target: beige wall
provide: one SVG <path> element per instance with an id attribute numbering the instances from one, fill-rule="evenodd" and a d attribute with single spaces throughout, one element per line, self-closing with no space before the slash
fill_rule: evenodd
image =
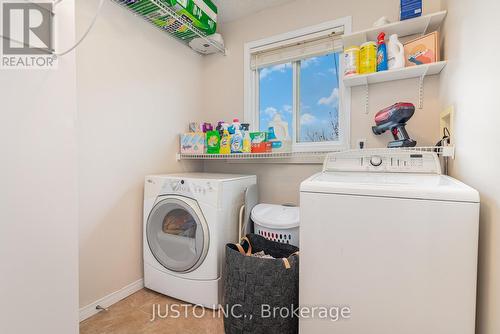
<path id="1" fill-rule="evenodd" d="M 498 127 L 500 123 L 500 108 L 498 104 L 498 79 L 500 75 L 498 64 L 498 56 L 500 52 L 500 46 L 498 42 L 500 3 L 494 0 L 471 1 L 467 0 L 447 0 L 443 5 L 449 11 L 445 27 L 445 53 L 450 62 L 442 76 L 441 87 L 443 95 L 443 105 L 454 104 L 456 112 L 455 119 L 455 134 L 457 158 L 452 167 L 452 175 L 464 181 L 479 190 L 481 197 L 480 247 L 479 264 L 478 315 L 477 334 L 495 334 L 500 333 L 500 217 L 500 185 L 498 167 L 500 160 L 498 145 Z"/>
<path id="2" fill-rule="evenodd" d="M 77 52 L 77 75 L 79 131 L 80 229 L 80 306 L 85 306 L 141 278 L 142 274 L 142 190 L 144 174 L 196 169 L 203 166 L 186 162 L 176 163 L 174 159 L 178 148 L 177 134 L 184 129 L 189 121 L 204 119 L 212 121 L 243 116 L 243 43 L 352 14 L 354 30 L 366 28 L 384 14 L 394 21 L 398 14 L 398 0 L 386 0 L 367 10 L 366 1 L 308 0 L 269 9 L 221 27 L 229 50 L 229 56 L 223 57 L 218 55 L 202 58 L 110 2 L 106 2 L 103 12 L 95 28 Z M 302 180 L 320 170 L 320 165 L 239 164 L 207 163 L 204 169 L 211 171 L 258 174 L 262 201 L 274 203 L 298 203 L 298 186 Z M 418 80 L 371 86 L 370 115 L 364 115 L 364 90 L 358 87 L 352 91 L 352 143 L 358 138 L 367 138 L 369 146 L 383 146 L 388 139 L 371 135 L 370 129 L 374 113 L 381 108 L 400 100 L 417 102 Z M 433 144 L 438 134 L 438 78 L 429 78 L 426 84 L 424 109 L 417 112 L 409 127 L 412 134 L 423 146 Z M 97 1 L 78 0 L 77 5 L 77 29 L 80 36 L 86 29 L 95 11 Z M 439 10 L 439 1 L 426 1 L 425 12 L 433 12 Z M 318 10 L 306 8 L 314 5 Z"/>
<path id="3" fill-rule="evenodd" d="M 79 120 L 80 242 L 80 306 L 85 306 L 142 278 L 142 216 L 143 184 L 145 175 L 178 171 L 183 167 L 188 169 L 194 166 L 176 164 L 175 155 L 178 149 L 178 133 L 186 128 L 189 120 L 200 118 L 200 100 L 196 97 L 199 93 L 202 59 L 188 49 L 111 2 L 105 2 L 104 8 L 95 28 L 77 51 L 78 116 Z M 77 5 L 77 24 L 78 36 L 83 33 L 95 12 L 97 0 L 78 0 Z"/>
<path id="4" fill-rule="evenodd" d="M 243 78 L 243 49 L 244 43 L 347 16 L 353 16 L 353 31 L 369 28 L 380 16 L 386 16 L 391 20 L 397 20 L 399 9 L 399 0 L 388 0 L 378 1 L 370 6 L 371 1 L 361 0 L 301 0 L 286 5 L 271 8 L 223 26 L 222 30 L 229 52 L 228 57 L 212 56 L 205 61 L 203 74 L 204 84 L 204 119 L 214 122 L 219 119 L 230 120 L 235 117 L 243 118 L 244 83 Z M 352 89 L 351 132 L 351 145 L 356 145 L 357 139 L 368 139 L 368 147 L 383 147 L 390 139 L 388 135 L 376 137 L 371 132 L 374 114 L 379 110 L 395 102 L 408 101 L 418 104 L 418 78 L 398 82 L 375 85 L 370 87 L 370 106 L 369 115 L 365 114 L 364 106 L 365 96 L 363 87 Z M 210 171 L 241 172 L 257 174 L 259 178 L 261 201 L 276 203 L 292 202 L 298 203 L 298 190 L 300 181 L 320 170 L 320 165 L 286 165 L 252 164 L 247 165 L 216 163 L 205 163 L 205 170 Z M 426 79 L 424 110 L 418 110 L 408 127 L 409 132 L 422 146 L 435 144 L 439 136 L 439 118 L 440 106 L 438 97 L 439 80 L 436 76 Z M 425 14 L 440 10 L 440 1 L 426 0 L 424 4 Z"/>
<path id="5" fill-rule="evenodd" d="M 76 128 L 76 85 L 74 52 L 59 58 L 58 68 L 51 70 L 2 70 L 0 77 L 1 100 L 0 119 L 0 186 L 0 333 L 33 334 L 78 333 L 78 202 Z M 64 0 L 55 10 L 60 26 L 55 30 L 59 52 L 74 44 L 74 2 Z"/>

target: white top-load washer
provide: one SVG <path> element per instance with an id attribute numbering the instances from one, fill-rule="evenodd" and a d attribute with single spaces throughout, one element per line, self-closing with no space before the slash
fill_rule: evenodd
<path id="1" fill-rule="evenodd" d="M 441 167 L 436 153 L 395 150 L 359 150 L 328 155 L 322 172 L 301 183 L 300 276 L 300 302 L 301 306 L 347 307 L 351 314 L 336 321 L 311 316 L 300 318 L 300 333 L 375 334 L 399 333 L 406 334 L 438 333 L 443 334 L 473 334 L 475 326 L 476 289 L 479 213 L 479 195 L 477 191 L 450 177 L 441 174 Z"/>
<path id="2" fill-rule="evenodd" d="M 256 183 L 256 176 L 197 173 L 156 175 L 146 177 L 145 184 L 143 245 L 145 286 L 150 289 L 187 302 L 213 308 L 218 307 L 222 291 L 222 281 L 221 277 L 224 258 L 224 247 L 226 243 L 238 242 L 238 219 L 239 211 L 244 202 L 244 195 L 247 188 Z"/>

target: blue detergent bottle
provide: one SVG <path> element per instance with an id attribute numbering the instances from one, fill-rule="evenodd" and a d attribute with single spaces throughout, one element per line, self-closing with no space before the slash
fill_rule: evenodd
<path id="1" fill-rule="evenodd" d="M 388 63 L 387 46 L 385 42 L 385 33 L 381 32 L 378 36 L 377 60 L 377 72 L 383 71 L 387 71 L 388 69 Z"/>

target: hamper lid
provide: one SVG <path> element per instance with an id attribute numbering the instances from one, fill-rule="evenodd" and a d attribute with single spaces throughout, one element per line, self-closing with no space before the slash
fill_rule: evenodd
<path id="1" fill-rule="evenodd" d="M 294 228 L 299 226 L 299 207 L 292 207 L 280 205 L 266 204 L 259 204 L 252 209 L 251 218 L 254 222 L 264 227 L 275 229 L 286 228 Z"/>

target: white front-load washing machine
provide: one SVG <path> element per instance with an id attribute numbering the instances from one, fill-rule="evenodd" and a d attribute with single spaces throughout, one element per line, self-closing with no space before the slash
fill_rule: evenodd
<path id="1" fill-rule="evenodd" d="M 143 242 L 145 287 L 161 293 L 190 303 L 216 309 L 221 301 L 222 289 L 222 281 L 221 277 L 224 260 L 225 244 L 238 242 L 238 221 L 239 211 L 244 202 L 244 195 L 247 188 L 256 183 L 256 176 L 197 173 L 158 175 L 147 176 L 145 180 Z"/>

